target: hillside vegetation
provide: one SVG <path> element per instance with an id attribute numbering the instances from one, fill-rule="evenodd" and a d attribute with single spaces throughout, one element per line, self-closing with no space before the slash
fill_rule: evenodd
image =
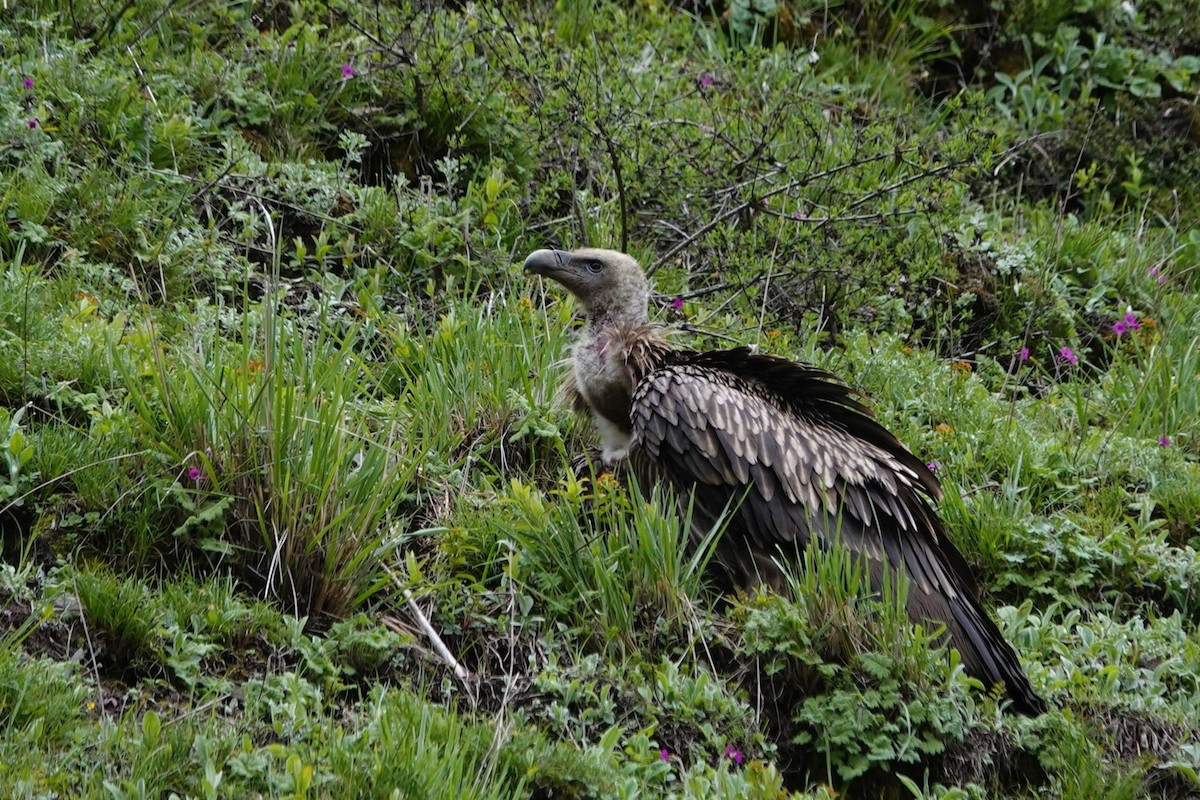
<path id="1" fill-rule="evenodd" d="M 951 3 L 944 0 L 727 0 L 500 0 L 479 4 L 136 0 L 104 4 L 39 0 L 6 4 L 0 27 L 0 785 L 4 797 L 757 798 L 1117 798 L 1200 797 L 1200 17 L 1186 0 Z M 872 595 L 857 564 L 840 554 L 805 554 L 791 596 L 717 592 L 669 504 L 605 479 L 580 483 L 569 467 L 595 438 L 554 396 L 578 311 L 560 288 L 521 275 L 521 260 L 539 246 L 624 248 L 654 272 L 653 314 L 690 347 L 750 346 L 823 366 L 865 393 L 880 420 L 935 470 L 947 492 L 940 511 L 1050 712 L 1033 719 L 1012 714 L 903 610 L 903 584 Z"/>

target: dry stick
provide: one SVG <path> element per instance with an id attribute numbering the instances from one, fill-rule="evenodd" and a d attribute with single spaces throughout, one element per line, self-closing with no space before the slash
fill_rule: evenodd
<path id="1" fill-rule="evenodd" d="M 620 250 L 625 253 L 628 249 L 627 199 L 619 155 L 617 153 L 614 142 L 601 122 L 597 121 L 596 126 L 599 134 L 603 141 L 611 162 L 617 186 L 621 226 Z"/>
<path id="2" fill-rule="evenodd" d="M 852 210 L 872 200 L 895 191 L 907 185 L 936 176 L 948 171 L 959 169 L 967 162 L 963 161 L 953 161 L 931 169 L 916 175 L 912 175 L 864 195 L 849 205 L 846 210 Z"/>
<path id="3" fill-rule="evenodd" d="M 360 25 L 346 13 L 339 13 L 340 20 L 371 41 L 382 52 L 390 53 L 402 64 L 411 66 L 416 64 L 415 58 L 412 54 L 398 47 L 391 46 L 386 43 Z"/>
<path id="4" fill-rule="evenodd" d="M 404 586 L 394 572 L 387 564 L 383 564 L 383 569 L 396 587 L 401 591 L 405 598 L 408 608 L 416 620 L 419 626 L 443 661 L 449 666 L 462 684 L 473 707 L 477 704 L 477 700 L 474 688 L 474 679 L 470 672 L 459 663 L 416 603 L 411 590 Z"/>
<path id="5" fill-rule="evenodd" d="M 707 329 L 687 322 L 676 325 L 677 329 L 681 330 L 687 333 L 697 334 L 727 341 L 732 343 L 736 346 L 744 346 L 742 341 L 734 337 L 712 330 Z"/>
<path id="6" fill-rule="evenodd" d="M 752 280 L 750 281 L 729 281 L 709 287 L 704 287 L 675 295 L 682 299 L 692 299 L 712 294 L 716 294 L 731 289 L 742 290 L 749 284 L 757 281 Z M 670 295 L 662 295 L 662 297 L 670 298 Z"/>
<path id="7" fill-rule="evenodd" d="M 785 219 L 789 219 L 800 222 L 823 225 L 833 222 L 850 222 L 873 221 L 903 216 L 908 216 L 918 213 L 918 209 L 902 209 L 894 211 L 869 213 L 865 214 L 828 216 L 796 216 L 771 209 L 762 209 L 760 213 Z"/>
<path id="8" fill-rule="evenodd" d="M 538 222 L 530 224 L 527 227 L 531 230 L 540 230 L 570 222 L 575 218 L 572 216 L 565 216 L 557 218 Z"/>
<path id="9" fill-rule="evenodd" d="M 97 696 L 96 707 L 103 716 L 104 708 L 103 687 L 98 668 L 98 661 L 96 657 L 96 652 L 87 622 L 87 611 L 80 600 L 79 616 L 84 632 L 84 637 L 89 651 L 90 661 L 94 677 Z M 78 601 L 79 596 L 77 574 L 73 574 L 71 579 L 75 597 Z"/>
<path id="10" fill-rule="evenodd" d="M 754 348 L 756 353 L 761 343 L 762 333 L 764 327 L 772 276 L 778 249 L 779 240 L 777 236 L 771 258 L 767 261 L 767 269 L 761 296 L 762 300 L 760 308 L 760 315 L 755 336 L 755 343 Z"/>
<path id="11" fill-rule="evenodd" d="M 669 259 L 726 220 L 769 198 L 848 169 L 879 161 L 904 155 L 919 150 L 919 145 L 886 153 L 881 153 L 856 160 L 794 180 L 756 196 L 718 215 L 695 232 L 667 250 L 646 272 L 650 276 Z M 969 162 L 963 159 L 943 164 L 916 175 L 908 177 L 863 196 L 848 206 L 849 211 L 865 203 L 915 182 L 936 176 L 948 171 L 960 168 Z M 1025 146 L 1031 139 L 1012 146 L 1000 156 L 1005 157 Z M 814 220 L 822 225 L 841 220 L 840 217 L 825 217 Z"/>
<path id="12" fill-rule="evenodd" d="M 646 272 L 650 276 L 666 261 L 729 218 L 738 214 L 768 198 L 778 195 L 822 178 L 829 177 L 845 170 L 882 160 L 895 158 L 895 151 L 855 160 L 823 171 L 804 176 L 758 195 L 719 214 L 695 232 L 667 250 Z M 902 152 L 910 152 L 919 149 L 915 146 Z"/>

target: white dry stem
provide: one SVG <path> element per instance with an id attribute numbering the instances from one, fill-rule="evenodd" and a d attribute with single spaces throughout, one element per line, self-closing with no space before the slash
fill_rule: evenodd
<path id="1" fill-rule="evenodd" d="M 402 592 L 411 613 L 437 653 L 452 670 L 461 683 L 472 705 L 476 706 L 477 700 L 474 688 L 474 679 L 470 672 L 456 659 L 417 604 L 411 590 L 405 587 L 391 568 L 384 564 L 383 568 L 395 586 Z"/>

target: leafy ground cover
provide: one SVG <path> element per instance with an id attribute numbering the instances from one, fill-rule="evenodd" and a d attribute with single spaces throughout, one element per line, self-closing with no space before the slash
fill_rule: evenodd
<path id="1" fill-rule="evenodd" d="M 1200 795 L 1200 444 L 1195 435 L 1200 400 L 1199 28 L 1189 3 L 750 2 L 723 5 L 580 1 L 427 5 L 136 1 L 93 13 L 53 0 L 9 8 L 0 25 L 0 517 L 0 785 L 10 797 L 1183 797 Z M 901 611 L 903 586 L 872 596 L 851 560 L 808 553 L 792 596 L 723 596 L 705 582 L 705 553 L 685 550 L 668 505 L 605 481 L 582 486 L 567 467 L 592 437 L 554 398 L 576 311 L 561 294 L 518 274 L 524 253 L 548 243 L 626 248 L 654 270 L 656 315 L 690 345 L 749 344 L 826 367 L 868 393 L 880 418 L 934 467 L 948 492 L 941 511 L 1035 685 L 1056 707 L 1036 720 L 1011 716 Z"/>

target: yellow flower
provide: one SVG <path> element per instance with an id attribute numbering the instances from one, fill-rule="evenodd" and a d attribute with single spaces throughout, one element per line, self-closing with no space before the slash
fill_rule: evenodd
<path id="1" fill-rule="evenodd" d="M 613 491 L 621 488 L 621 482 L 609 472 L 603 472 L 597 479 L 597 484 L 599 490 L 606 491 Z"/>

